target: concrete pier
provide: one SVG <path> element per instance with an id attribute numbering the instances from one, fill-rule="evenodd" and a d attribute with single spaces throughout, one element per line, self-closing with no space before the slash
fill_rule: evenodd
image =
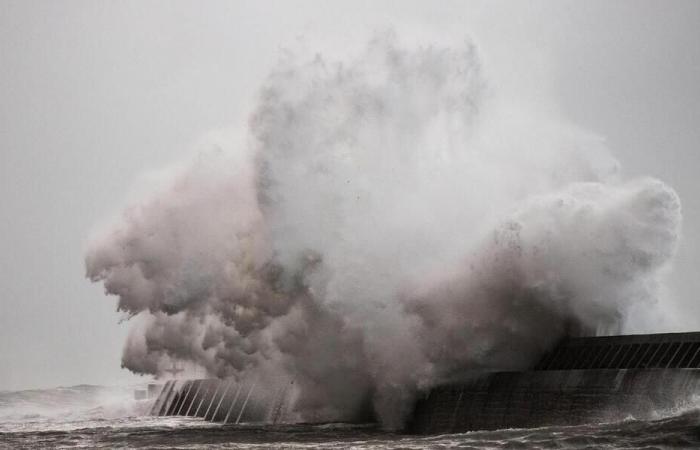
<path id="1" fill-rule="evenodd" d="M 537 363 L 532 370 L 519 372 L 474 373 L 468 380 L 440 385 L 427 392 L 418 400 L 409 428 L 411 432 L 431 434 L 487 429 L 536 427 L 550 425 L 569 425 L 620 420 L 630 416 L 641 419 L 650 418 L 660 410 L 681 407 L 689 402 L 693 395 L 700 392 L 700 333 L 673 333 L 667 334 L 618 336 L 565 339 Z"/>
<path id="2" fill-rule="evenodd" d="M 591 422 L 604 422 L 620 420 L 630 416 L 638 418 L 648 418 L 664 408 L 674 408 L 687 403 L 700 386 L 700 369 L 622 369 L 618 370 L 588 370 L 505 372 L 489 374 L 471 382 L 438 386 L 417 402 L 410 430 L 417 433 L 448 433 L 475 430 L 507 428 L 524 428 L 551 425 L 572 425 Z"/>
<path id="3" fill-rule="evenodd" d="M 171 380 L 166 383 L 151 410 L 151 415 L 172 416 L 189 416 L 199 417 L 207 421 L 225 423 L 258 422 L 266 422 L 272 413 L 273 403 L 273 397 L 263 392 L 255 392 L 255 383 L 239 383 L 234 380 L 202 379 L 198 380 Z M 277 392 L 279 388 L 270 388 L 270 392 Z"/>
<path id="4" fill-rule="evenodd" d="M 471 430 L 577 424 L 620 420 L 630 416 L 641 419 L 648 418 L 662 409 L 682 407 L 700 392 L 700 333 L 674 333 L 668 334 L 619 336 L 565 339 L 538 361 L 531 370 L 516 372 L 488 372 L 472 373 L 455 382 L 439 385 L 419 396 L 407 431 L 424 434 L 451 433 Z M 164 385 L 151 410 L 152 415 L 194 416 L 224 424 L 254 422 L 283 423 L 290 380 L 270 387 L 252 381 L 242 382 L 231 379 L 170 380 Z"/>

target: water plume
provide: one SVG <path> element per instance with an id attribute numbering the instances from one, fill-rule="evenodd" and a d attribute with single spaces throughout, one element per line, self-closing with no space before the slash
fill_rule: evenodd
<path id="1" fill-rule="evenodd" d="M 351 420 L 365 415 L 368 405 L 387 428 L 400 427 L 417 390 L 477 368 L 515 369 L 525 367 L 565 334 L 634 329 L 639 310 L 651 317 L 664 311 L 657 297 L 662 275 L 677 246 L 681 220 L 679 200 L 673 190 L 656 179 L 626 179 L 601 138 L 537 108 L 512 104 L 489 85 L 475 45 L 469 41 L 457 46 L 403 45 L 395 34 L 377 34 L 359 55 L 340 61 L 324 53 L 308 56 L 287 52 L 263 84 L 249 122 L 248 139 L 225 150 L 203 151 L 192 164 L 174 172 L 168 185 L 125 211 L 121 221 L 92 240 L 86 256 L 87 277 L 104 285 L 133 323 L 123 356 L 123 366 L 137 373 L 159 375 L 175 361 L 200 368 L 212 376 L 265 379 L 286 378 L 295 382 L 293 413 L 296 420 Z"/>

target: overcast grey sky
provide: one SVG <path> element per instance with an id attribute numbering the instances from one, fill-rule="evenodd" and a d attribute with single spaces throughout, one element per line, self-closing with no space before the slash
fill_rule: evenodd
<path id="1" fill-rule="evenodd" d="M 687 306 L 689 318 L 700 315 L 700 279 L 695 273 L 700 257 L 700 198 L 696 195 L 700 162 L 700 1 L 658 1 L 446 2 L 389 1 L 317 2 L 16 1 L 0 0 L 0 286 L 0 390 L 88 383 L 121 383 L 139 379 L 118 368 L 127 327 L 119 324 L 114 300 L 104 298 L 101 285 L 91 285 L 84 277 L 83 251 L 86 239 L 96 225 L 117 214 L 142 174 L 190 156 L 195 142 L 210 130 L 244 124 L 258 85 L 278 56 L 279 48 L 302 39 L 312 48 L 317 41 L 340 48 L 363 45 L 373 29 L 394 26 L 401 30 L 474 37 L 495 84 L 515 95 L 534 98 L 576 123 L 604 136 L 628 175 L 654 175 L 676 188 L 683 202 L 684 236 L 671 279 L 670 292 Z"/>

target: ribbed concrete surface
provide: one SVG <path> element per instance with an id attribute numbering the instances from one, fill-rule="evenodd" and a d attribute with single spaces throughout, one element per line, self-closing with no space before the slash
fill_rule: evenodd
<path id="1" fill-rule="evenodd" d="M 253 382 L 237 382 L 233 380 L 205 379 L 197 380 L 169 380 L 163 387 L 151 410 L 151 415 L 170 416 L 185 416 L 200 417 L 211 422 L 230 423 L 261 422 L 276 423 L 284 420 L 286 401 L 285 395 L 286 391 L 285 386 L 266 387 L 258 386 Z"/>
<path id="2" fill-rule="evenodd" d="M 699 388 L 700 369 L 624 369 L 620 370 L 592 370 L 503 372 L 486 375 L 472 382 L 440 386 L 418 401 L 410 427 L 411 432 L 430 434 L 505 428 L 523 428 L 553 425 L 571 425 L 594 422 L 603 422 L 623 419 L 631 415 L 637 418 L 648 418 L 657 411 L 679 406 L 688 401 Z"/>
<path id="3" fill-rule="evenodd" d="M 554 349 L 543 357 L 535 367 L 535 370 L 615 369 L 631 368 L 700 368 L 700 332 L 691 333 L 676 333 L 576 338 L 565 339 Z"/>
<path id="4" fill-rule="evenodd" d="M 472 430 L 578 424 L 619 420 L 631 415 L 640 419 L 647 418 L 657 411 L 681 406 L 698 393 L 700 374 L 700 332 L 573 338 L 564 339 L 536 364 L 533 371 L 483 374 L 469 381 L 438 386 L 418 401 L 409 428 L 416 433 L 446 433 Z"/>
<path id="5" fill-rule="evenodd" d="M 672 334 L 640 335 L 566 339 L 539 361 L 532 371 L 488 373 L 473 377 L 468 381 L 438 386 L 419 399 L 409 425 L 409 430 L 418 433 L 448 433 L 472 430 L 576 424 L 617 420 L 630 416 L 643 419 L 660 410 L 681 406 L 690 400 L 700 387 L 700 333 L 676 333 Z M 285 422 L 289 381 L 275 386 L 258 386 L 253 382 L 241 383 L 232 380 L 206 379 L 167 381 L 154 403 L 151 413 L 155 415 L 197 416 L 210 421 L 222 423 L 259 422 L 273 423 Z"/>

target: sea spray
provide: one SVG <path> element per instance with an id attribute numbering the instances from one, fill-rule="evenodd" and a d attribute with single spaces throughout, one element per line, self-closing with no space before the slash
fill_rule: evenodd
<path id="1" fill-rule="evenodd" d="M 135 372 L 159 375 L 175 361 L 204 369 L 210 376 L 294 381 L 292 414 L 299 420 L 342 421 L 362 417 L 369 402 L 386 428 L 398 428 L 411 407 L 415 391 L 474 368 L 524 368 L 565 333 L 635 329 L 629 313 L 642 303 L 651 317 L 664 309 L 656 301 L 662 270 L 674 253 L 680 229 L 680 202 L 672 189 L 655 179 L 626 180 L 602 139 L 563 120 L 510 102 L 489 85 L 475 45 L 468 40 L 461 46 L 403 45 L 393 33 L 375 35 L 361 54 L 340 61 L 328 53 L 308 56 L 287 52 L 262 85 L 245 143 L 230 143 L 225 151 L 203 151 L 193 163 L 174 172 L 170 183 L 124 212 L 123 219 L 93 239 L 86 255 L 87 276 L 118 297 L 118 308 L 132 317 L 133 325 L 123 353 L 123 366 Z"/>

